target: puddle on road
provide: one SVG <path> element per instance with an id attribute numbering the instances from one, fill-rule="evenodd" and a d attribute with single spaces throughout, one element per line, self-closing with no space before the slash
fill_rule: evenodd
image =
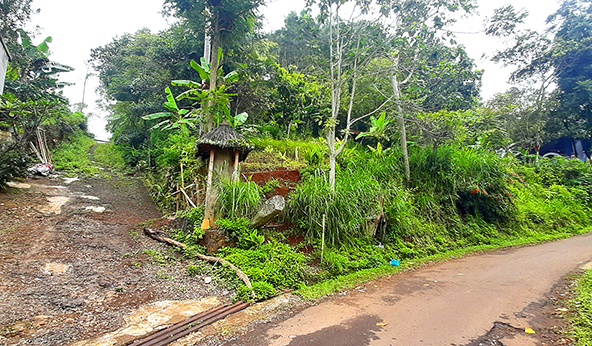
<path id="1" fill-rule="evenodd" d="M 74 177 L 70 178 L 64 177 L 63 179 L 65 184 L 71 184 L 72 182 L 80 180 L 78 177 Z"/>
<path id="2" fill-rule="evenodd" d="M 69 268 L 71 266 L 63 264 L 52 262 L 53 263 L 48 263 L 44 266 L 44 270 L 47 274 L 51 274 L 53 273 L 58 274 L 62 274 L 66 272 Z"/>
<path id="3" fill-rule="evenodd" d="M 31 187 L 31 185 L 29 184 L 13 182 L 7 182 L 7 186 L 14 188 L 21 189 L 30 189 Z"/>
<path id="4" fill-rule="evenodd" d="M 87 210 L 91 210 L 97 213 L 103 213 L 106 209 L 105 207 L 89 206 L 88 206 L 84 209 Z"/>
<path id="5" fill-rule="evenodd" d="M 124 318 L 125 323 L 124 327 L 95 339 L 87 340 L 75 343 L 71 346 L 108 346 L 119 345 L 133 340 L 138 337 L 154 331 L 156 327 L 163 325 L 170 325 L 184 320 L 201 312 L 217 306 L 221 304 L 220 300 L 216 297 L 210 297 L 200 300 L 172 301 L 161 301 L 144 306 Z"/>
<path id="6" fill-rule="evenodd" d="M 69 197 L 61 196 L 55 196 L 53 197 L 48 197 L 47 199 L 49 203 L 50 204 L 35 207 L 40 212 L 47 215 L 54 214 L 61 214 L 61 207 L 71 199 Z"/>

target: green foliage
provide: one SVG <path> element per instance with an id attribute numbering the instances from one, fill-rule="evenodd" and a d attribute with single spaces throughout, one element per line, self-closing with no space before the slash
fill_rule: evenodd
<path id="1" fill-rule="evenodd" d="M 145 250 L 144 253 L 151 261 L 157 265 L 162 266 L 167 265 L 171 260 L 171 258 L 167 255 L 158 250 Z"/>
<path id="2" fill-rule="evenodd" d="M 295 152 L 298 151 L 300 155 L 315 150 L 319 151 L 323 149 L 325 145 L 323 139 L 295 140 L 278 140 L 267 137 L 262 137 L 260 138 L 251 138 L 251 140 L 254 144 L 257 150 L 271 150 L 280 152 L 286 156 L 293 159 L 295 158 Z"/>
<path id="3" fill-rule="evenodd" d="M 592 271 L 589 270 L 577 280 L 574 290 L 574 296 L 570 303 L 571 310 L 573 311 L 569 318 L 570 325 L 571 327 L 570 336 L 575 339 L 574 346 L 588 346 L 592 345 Z"/>
<path id="4" fill-rule="evenodd" d="M 25 152 L 14 146 L 10 146 L 5 144 L 6 145 L 0 145 L 0 189 L 5 188 L 8 181 L 14 178 L 23 176 L 26 174 L 30 159 Z"/>
<path id="5" fill-rule="evenodd" d="M 255 249 L 248 250 L 237 248 L 224 248 L 221 251 L 225 259 L 232 263 L 244 272 L 252 282 L 266 282 L 272 285 L 275 289 L 294 288 L 299 286 L 302 281 L 302 271 L 306 261 L 306 257 L 300 253 L 294 252 L 290 246 L 286 244 L 273 242 L 269 242 L 262 245 Z"/>
<path id="6" fill-rule="evenodd" d="M 329 248 L 324 252 L 321 264 L 322 268 L 328 271 L 333 277 L 371 268 L 376 268 L 388 264 L 391 259 L 396 259 L 400 258 L 395 248 L 388 245 L 381 247 L 376 246 L 371 240 L 367 239 L 357 239 L 353 242 L 345 246 Z"/>
<path id="7" fill-rule="evenodd" d="M 261 187 L 252 181 L 222 179 L 219 181 L 217 201 L 218 212 L 221 216 L 230 218 L 245 217 L 251 217 L 257 212 L 263 197 L 263 192 Z"/>
<path id="8" fill-rule="evenodd" d="M 98 162 L 107 167 L 119 170 L 125 169 L 125 162 L 122 156 L 121 150 L 115 146 L 112 142 L 107 143 L 98 143 L 93 154 L 93 159 Z"/>
<path id="9" fill-rule="evenodd" d="M 220 219 L 216 220 L 216 226 L 220 229 L 224 230 L 229 236 L 230 239 L 235 240 L 239 248 L 247 250 L 253 248 L 257 248 L 261 246 L 265 240 L 264 235 L 258 235 L 258 231 L 249 227 L 249 220 L 242 218 L 236 219 Z"/>
<path id="10" fill-rule="evenodd" d="M 52 151 L 53 163 L 57 170 L 67 170 L 75 172 L 81 172 L 87 174 L 95 174 L 99 172 L 98 168 L 93 165 L 89 157 L 89 149 L 97 143 L 93 140 L 80 131 L 77 132 L 67 140 L 62 142 L 56 149 Z"/>
<path id="11" fill-rule="evenodd" d="M 195 208 L 191 208 L 177 212 L 176 217 L 179 218 L 185 218 L 186 222 L 184 229 L 178 229 L 171 231 L 172 235 L 174 239 L 187 245 L 194 246 L 198 246 L 200 241 L 205 233 L 201 228 L 201 223 L 204 218 L 204 206 L 200 206 Z"/>
<path id="12" fill-rule="evenodd" d="M 286 210 L 288 217 L 295 221 L 304 232 L 308 239 L 321 238 L 322 234 L 322 220 L 324 214 L 326 219 L 325 238 L 328 244 L 334 245 L 351 242 L 356 238 L 369 236 L 372 231 L 369 227 L 368 218 L 379 213 L 379 199 L 385 192 L 379 182 L 367 172 L 359 171 L 352 167 L 338 172 L 337 183 L 333 192 L 330 186 L 327 177 L 323 174 L 312 175 L 296 187 L 288 202 Z"/>
<path id="13" fill-rule="evenodd" d="M 264 300 L 268 299 L 272 297 L 276 294 L 276 290 L 273 285 L 267 282 L 262 282 L 258 281 L 256 282 L 252 282 L 252 288 L 245 286 L 239 286 L 237 293 L 237 298 L 244 301 L 248 301 L 253 299 L 253 292 L 256 300 Z"/>
<path id="14" fill-rule="evenodd" d="M 314 148 L 305 152 L 303 156 L 307 163 L 309 167 L 320 167 L 323 162 L 324 162 L 325 152 L 324 150 L 316 149 L 318 148 Z"/>

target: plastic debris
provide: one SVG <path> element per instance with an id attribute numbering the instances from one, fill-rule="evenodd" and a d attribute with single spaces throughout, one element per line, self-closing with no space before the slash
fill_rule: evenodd
<path id="1" fill-rule="evenodd" d="M 535 334 L 535 331 L 533 329 L 529 328 L 525 328 L 525 333 L 530 334 Z"/>
<path id="2" fill-rule="evenodd" d="M 399 260 L 393 259 L 388 263 L 392 266 L 400 266 L 400 264 Z"/>
<path id="3" fill-rule="evenodd" d="M 204 277 L 204 283 L 208 284 L 212 282 L 212 278 L 210 277 Z"/>
<path id="4" fill-rule="evenodd" d="M 54 172 L 54 168 L 52 164 L 48 162 L 44 163 L 35 164 L 27 170 L 33 174 L 39 174 L 44 176 L 48 176 L 49 174 Z"/>
<path id="5" fill-rule="evenodd" d="M 389 323 L 383 322 L 379 322 L 375 324 L 378 326 L 385 326 Z"/>

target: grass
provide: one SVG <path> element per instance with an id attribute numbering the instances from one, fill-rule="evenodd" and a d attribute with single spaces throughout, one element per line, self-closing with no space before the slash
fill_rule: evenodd
<path id="1" fill-rule="evenodd" d="M 556 233 L 554 234 L 539 234 L 528 237 L 515 238 L 504 240 L 497 244 L 483 245 L 473 246 L 437 254 L 430 256 L 401 261 L 401 267 L 393 267 L 386 265 L 375 268 L 365 269 L 345 275 L 339 276 L 311 286 L 304 286 L 294 292 L 306 300 L 314 300 L 330 294 L 355 287 L 381 277 L 395 274 L 409 268 L 419 267 L 428 263 L 442 261 L 457 257 L 505 248 L 536 244 L 567 238 L 575 235 L 571 233 Z M 591 274 L 590 293 L 592 298 L 592 276 Z M 592 229 L 584 229 L 580 233 L 592 231 Z M 587 346 L 592 344 L 580 344 Z M 592 321 L 592 315 L 590 315 L 591 319 L 588 321 Z M 592 308 L 588 311 L 592 313 Z"/>
<path id="2" fill-rule="evenodd" d="M 100 172 L 99 168 L 94 166 L 89 157 L 88 153 L 90 149 L 96 142 L 92 139 L 88 137 L 81 132 L 77 132 L 70 137 L 68 141 L 62 142 L 56 149 L 52 151 L 53 163 L 56 169 L 82 173 L 89 175 L 97 174 Z"/>
<path id="3" fill-rule="evenodd" d="M 587 270 L 576 282 L 574 289 L 574 295 L 569 304 L 573 312 L 568 319 L 572 329 L 570 333 L 570 336 L 575 339 L 574 346 L 592 346 L 592 270 Z"/>
<path id="4" fill-rule="evenodd" d="M 94 152 L 93 159 L 98 162 L 107 167 L 118 170 L 122 170 L 125 169 L 125 162 L 120 152 L 115 145 L 111 142 L 105 143 L 98 144 Z"/>
<path id="5" fill-rule="evenodd" d="M 273 150 L 281 152 L 289 158 L 294 159 L 295 157 L 296 151 L 297 149 L 300 157 L 306 152 L 316 149 L 318 150 L 322 150 L 326 148 L 326 144 L 324 143 L 324 139 L 306 140 L 277 140 L 267 137 L 262 138 L 251 138 L 252 141 L 257 149 L 262 150 Z"/>

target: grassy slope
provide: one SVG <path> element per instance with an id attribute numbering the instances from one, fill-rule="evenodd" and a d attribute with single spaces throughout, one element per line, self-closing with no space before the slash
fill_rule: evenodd
<path id="1" fill-rule="evenodd" d="M 65 170 L 75 172 L 79 172 L 90 175 L 99 173 L 99 169 L 93 165 L 88 154 L 91 147 L 97 143 L 94 140 L 88 137 L 81 132 L 78 132 L 71 136 L 68 140 L 61 143 L 56 149 L 52 151 L 53 162 L 55 167 L 58 171 Z"/>
<path id="2" fill-rule="evenodd" d="M 474 246 L 438 254 L 431 256 L 409 260 L 402 262 L 400 267 L 383 266 L 376 268 L 367 269 L 341 276 L 310 286 L 306 286 L 299 289 L 295 292 L 306 299 L 313 300 L 332 293 L 351 288 L 363 283 L 373 280 L 382 276 L 391 275 L 400 272 L 405 269 L 420 266 L 425 263 L 444 260 L 465 255 L 495 250 L 502 248 L 522 246 L 523 245 L 536 244 L 571 237 L 573 233 L 558 233 L 554 234 L 542 234 L 529 237 L 524 237 L 504 240 L 494 245 L 484 245 Z M 592 229 L 584 229 L 581 233 L 592 231 Z"/>
<path id="3" fill-rule="evenodd" d="M 572 328 L 570 335 L 572 337 L 576 340 L 574 346 L 592 346 L 592 270 L 589 270 L 577 280 L 574 290 L 574 296 L 570 303 L 570 306 L 573 313 L 568 319 Z"/>

